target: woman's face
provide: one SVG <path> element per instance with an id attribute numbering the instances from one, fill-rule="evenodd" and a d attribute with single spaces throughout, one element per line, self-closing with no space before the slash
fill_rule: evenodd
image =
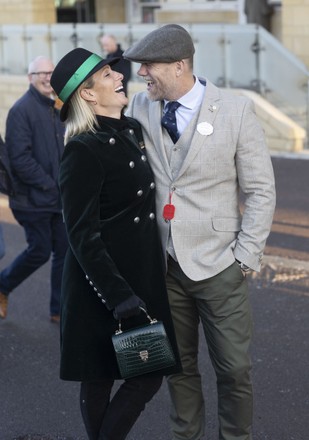
<path id="1" fill-rule="evenodd" d="M 120 117 L 121 111 L 128 103 L 128 99 L 124 93 L 122 84 L 123 76 L 121 73 L 112 70 L 108 64 L 98 71 L 93 75 L 94 85 L 89 91 L 93 100 L 95 112 L 98 115 L 113 117 Z"/>

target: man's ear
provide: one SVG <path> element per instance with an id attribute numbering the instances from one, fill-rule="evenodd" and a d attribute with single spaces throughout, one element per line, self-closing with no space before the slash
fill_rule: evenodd
<path id="1" fill-rule="evenodd" d="M 182 60 L 175 62 L 175 67 L 176 75 L 177 77 L 182 75 L 181 74 L 183 73 L 184 69 L 184 61 Z"/>
<path id="2" fill-rule="evenodd" d="M 95 102 L 95 99 L 93 94 L 90 89 L 83 88 L 80 92 L 80 96 L 86 101 L 91 102 Z"/>

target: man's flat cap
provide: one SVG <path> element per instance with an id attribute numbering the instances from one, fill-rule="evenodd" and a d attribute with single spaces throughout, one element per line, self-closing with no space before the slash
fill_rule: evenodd
<path id="1" fill-rule="evenodd" d="M 138 42 L 123 52 L 123 57 L 131 61 L 143 63 L 146 62 L 159 62 L 168 63 L 177 61 L 188 58 L 194 55 L 195 50 L 191 36 L 184 28 L 176 24 L 168 24 L 153 31 L 148 34 Z"/>

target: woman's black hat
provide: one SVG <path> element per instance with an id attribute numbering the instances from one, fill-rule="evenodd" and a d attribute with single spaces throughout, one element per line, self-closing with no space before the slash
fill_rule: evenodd
<path id="1" fill-rule="evenodd" d="M 58 63 L 55 68 L 50 81 L 52 87 L 59 98 L 64 103 L 60 111 L 60 118 L 63 122 L 67 117 L 67 113 L 70 100 L 73 94 L 84 81 L 106 65 L 112 65 L 118 62 L 120 58 L 103 59 L 98 55 L 91 52 L 83 48 L 76 48 L 65 55 Z"/>

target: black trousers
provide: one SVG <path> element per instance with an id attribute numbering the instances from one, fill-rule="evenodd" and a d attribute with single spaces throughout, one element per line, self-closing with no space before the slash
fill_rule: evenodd
<path id="1" fill-rule="evenodd" d="M 146 375 L 125 380 L 113 396 L 111 394 L 114 383 L 114 379 L 106 379 L 101 381 L 91 382 L 81 382 L 80 403 L 82 416 L 89 439 L 90 440 L 121 440 L 125 439 L 127 435 L 144 409 L 147 402 L 149 402 L 159 389 L 162 383 L 163 377 L 158 375 Z"/>

